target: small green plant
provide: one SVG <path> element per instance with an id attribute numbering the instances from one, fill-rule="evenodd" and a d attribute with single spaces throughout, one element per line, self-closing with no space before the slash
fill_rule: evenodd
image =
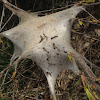
<path id="1" fill-rule="evenodd" d="M 95 89 L 95 85 L 91 85 L 93 86 L 89 85 L 89 84 L 86 80 L 85 76 L 83 75 L 81 75 L 81 78 L 83 83 L 84 89 L 86 93 L 88 98 L 90 99 L 88 100 L 100 100 L 100 99 L 94 90 Z"/>

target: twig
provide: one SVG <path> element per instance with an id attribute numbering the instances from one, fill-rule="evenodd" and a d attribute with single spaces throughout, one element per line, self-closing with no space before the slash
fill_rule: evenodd
<path id="1" fill-rule="evenodd" d="M 88 80 L 93 84 L 91 85 L 95 85 L 95 90 L 100 93 L 100 85 L 95 82 L 96 81 L 96 77 L 92 71 L 84 60 L 81 56 L 81 55 L 74 51 L 73 54 L 75 59 L 81 66 L 80 67 L 82 68 L 83 72 L 87 74 L 89 78 L 86 80 Z M 89 62 L 88 61 L 88 63 L 89 63 Z"/>
<path id="2" fill-rule="evenodd" d="M 25 11 L 21 9 L 10 3 L 6 0 L 1 0 L 5 5 L 6 7 L 7 5 L 7 8 L 11 7 L 9 8 L 13 9 L 13 11 L 11 10 L 13 12 L 15 8 L 15 10 L 19 10 L 25 12 Z"/>
<path id="3" fill-rule="evenodd" d="M 83 36 L 86 37 L 90 39 L 97 40 L 95 41 L 100 41 L 100 39 L 99 39 L 86 35 Z M 83 33 L 72 30 L 72 32 L 80 35 L 81 35 L 85 34 Z"/>
<path id="4" fill-rule="evenodd" d="M 98 20 L 91 14 L 86 10 L 82 8 L 81 9 L 83 10 L 87 13 L 94 19 L 98 21 L 100 20 Z"/>
<path id="5" fill-rule="evenodd" d="M 75 5 L 73 4 L 63 7 L 54 9 L 45 10 L 43 11 L 33 12 L 36 13 L 41 13 L 50 11 L 55 10 L 53 11 L 60 10 L 61 10 L 69 7 Z"/>
<path id="6" fill-rule="evenodd" d="M 16 0 L 15 0 L 15 4 L 17 7 L 17 3 Z"/>
<path id="7" fill-rule="evenodd" d="M 0 72 L 0 80 L 1 78 L 5 72 L 6 71 L 12 67 L 13 67 L 15 63 L 13 63 L 6 68 Z"/>
<path id="8" fill-rule="evenodd" d="M 91 21 L 91 22 L 86 20 L 86 19 L 81 18 L 79 19 L 85 22 L 89 23 L 100 26 L 100 24 L 96 23 Z M 98 22 L 100 22 L 99 20 Z M 76 19 L 77 19 L 77 18 L 76 17 Z"/>
<path id="9" fill-rule="evenodd" d="M 92 71 L 84 60 L 82 56 L 74 50 L 72 50 L 73 56 L 77 62 L 81 65 L 81 67 L 85 73 L 89 76 L 92 81 L 95 81 L 96 77 Z"/>
<path id="10" fill-rule="evenodd" d="M 53 9 L 46 10 L 42 11 L 35 12 L 33 13 L 38 13 L 50 11 L 55 10 L 61 10 L 74 5 L 76 4 L 77 5 L 81 3 L 79 2 L 80 3 L 75 2 L 74 4 L 68 5 L 64 7 Z M 15 9 L 16 11 L 16 9 L 21 11 L 25 12 L 25 11 L 21 9 L 10 3 L 6 0 L 0 0 L 7 6 L 9 6 L 13 9 Z M 85 5 L 83 5 L 84 7 L 96 5 L 100 4 L 100 2 L 98 2 L 94 3 Z M 10 7 L 8 7 L 8 8 L 9 8 Z M 12 10 L 11 9 L 11 11 L 12 11 Z"/>
<path id="11" fill-rule="evenodd" d="M 89 60 L 82 56 L 85 61 L 94 68 L 98 68 L 96 69 L 100 70 L 100 67 L 97 66 L 89 61 Z"/>
<path id="12" fill-rule="evenodd" d="M 46 12 L 54 10 L 56 11 L 57 10 L 61 10 L 67 8 L 71 6 L 74 6 L 76 4 L 76 5 L 81 3 L 76 3 L 78 2 L 75 3 L 70 5 L 68 5 L 64 7 L 53 9 L 46 10 L 42 11 L 34 12 L 35 13 L 39 13 Z M 82 6 L 88 7 L 86 6 L 91 6 L 100 4 L 100 2 L 96 2 L 98 3 L 94 3 L 85 5 Z"/>
<path id="13" fill-rule="evenodd" d="M 3 3 L 3 8 L 1 18 L 0 25 L 0 29 L 1 31 L 1 27 L 4 15 L 5 7 Z"/>
<path id="14" fill-rule="evenodd" d="M 2 30 L 10 20 L 14 14 L 12 12 L 12 14 L 6 22 L 2 27 L 0 30 L 1 33 Z"/>
<path id="15" fill-rule="evenodd" d="M 85 7 L 90 6 L 96 5 L 100 4 L 100 2 L 95 2 L 97 3 L 93 3 L 85 5 L 84 4 Z"/>
<path id="16" fill-rule="evenodd" d="M 0 87 L 0 89 L 1 89 L 5 82 L 6 77 L 8 73 L 9 69 L 8 69 L 5 74 L 4 77 L 3 81 Z"/>
<path id="17" fill-rule="evenodd" d="M 15 66 L 15 71 L 16 73 L 18 63 L 21 59 L 21 57 L 19 57 L 16 61 L 11 64 L 6 68 L 2 71 L 0 73 L 0 79 L 2 77 L 4 73 L 5 73 L 3 81 L 0 87 L 0 90 L 1 88 L 4 84 L 6 77 L 8 72 L 11 67 Z M 6 70 L 6 74 L 5 72 Z"/>
<path id="18" fill-rule="evenodd" d="M 64 7 L 53 9 L 46 10 L 42 11 L 34 12 L 35 13 L 41 13 L 50 11 L 55 10 L 56 11 L 57 10 L 61 10 L 67 8 L 71 6 L 74 6 L 76 4 L 81 4 L 79 3 L 76 2 L 76 3 L 69 5 L 68 5 Z M 85 5 L 82 5 L 86 7 L 89 6 L 96 5 L 100 4 L 100 2 L 96 2 L 98 3 L 94 3 Z"/>

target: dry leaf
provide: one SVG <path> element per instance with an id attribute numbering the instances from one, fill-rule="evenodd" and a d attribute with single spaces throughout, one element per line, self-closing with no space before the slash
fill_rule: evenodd
<path id="1" fill-rule="evenodd" d="M 72 59 L 73 54 L 71 52 L 70 54 L 69 52 L 68 57 L 71 62 L 73 62 L 73 57 Z"/>
<path id="2" fill-rule="evenodd" d="M 16 75 L 16 71 L 14 71 L 12 76 L 11 79 L 14 79 Z"/>
<path id="3" fill-rule="evenodd" d="M 85 24 L 80 20 L 78 20 L 80 26 L 81 24 L 81 26 Z"/>
<path id="4" fill-rule="evenodd" d="M 83 47 L 84 48 L 88 47 L 90 44 L 89 42 L 86 42 Z"/>

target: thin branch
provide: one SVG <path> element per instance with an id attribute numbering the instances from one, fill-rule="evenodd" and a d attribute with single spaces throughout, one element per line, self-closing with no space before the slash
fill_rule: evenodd
<path id="1" fill-rule="evenodd" d="M 90 77 L 92 81 L 95 81 L 96 77 L 92 71 L 84 60 L 81 55 L 74 50 L 72 50 L 73 56 L 77 62 L 81 65 L 81 67 L 86 74 Z"/>
<path id="2" fill-rule="evenodd" d="M 84 37 L 86 37 L 90 39 L 97 40 L 95 41 L 100 41 L 99 37 L 98 39 L 87 35 L 84 35 Z M 72 32 L 80 35 L 83 35 L 85 33 L 78 32 L 74 30 L 70 31 Z"/>
<path id="3" fill-rule="evenodd" d="M 22 17 L 24 13 L 26 15 L 29 13 L 27 12 L 26 11 L 21 9 L 14 5 L 10 3 L 6 0 L 1 0 L 4 4 L 7 9 L 8 7 L 8 9 L 19 17 Z"/>
<path id="4" fill-rule="evenodd" d="M 8 73 L 9 69 L 8 69 L 5 74 L 4 77 L 4 78 L 0 87 L 1 90 L 2 87 L 5 83 L 6 77 Z"/>
<path id="5" fill-rule="evenodd" d="M 89 61 L 89 60 L 82 56 L 85 61 L 94 68 L 98 68 L 96 69 L 100 70 L 100 67 L 97 66 Z"/>
<path id="6" fill-rule="evenodd" d="M 8 20 L 6 22 L 2 27 L 0 30 L 1 33 L 2 30 L 10 20 L 14 14 L 15 13 L 12 13 Z"/>
<path id="7" fill-rule="evenodd" d="M 95 2 L 97 3 L 93 3 L 85 5 L 84 4 L 85 7 L 89 6 L 98 5 L 100 4 L 100 2 Z"/>
<path id="8" fill-rule="evenodd" d="M 11 64 L 6 68 L 2 71 L 0 73 L 0 79 L 1 79 L 4 73 L 5 73 L 3 81 L 0 87 L 0 90 L 1 88 L 4 84 L 6 77 L 8 72 L 11 67 L 15 66 L 15 71 L 16 71 L 18 63 L 21 59 L 21 57 L 19 57 L 16 61 Z M 6 74 L 5 72 L 6 70 Z"/>
<path id="9" fill-rule="evenodd" d="M 82 8 L 81 9 L 83 10 L 88 14 L 94 19 L 98 21 L 100 20 L 97 19 L 91 14 L 86 10 Z"/>
<path id="10" fill-rule="evenodd" d="M 14 63 L 13 63 L 6 68 L 0 72 L 0 80 L 5 72 L 6 71 L 11 68 L 16 64 Z"/>
<path id="11" fill-rule="evenodd" d="M 55 10 L 56 11 L 57 10 L 61 10 L 69 7 L 75 5 L 73 4 L 63 7 L 54 9 L 45 10 L 36 12 L 33 13 L 41 13 L 50 11 Z"/>
<path id="12" fill-rule="evenodd" d="M 3 21 L 5 8 L 4 4 L 3 3 L 3 8 L 1 17 L 0 26 L 0 31 L 1 29 L 2 23 Z"/>
<path id="13" fill-rule="evenodd" d="M 25 11 L 17 7 L 14 5 L 10 3 L 7 0 L 1 0 L 5 4 L 6 7 L 9 8 L 13 9 L 13 12 L 14 10 L 17 11 L 18 10 L 26 12 Z M 11 11 L 12 11 L 12 10 Z"/>
<path id="14" fill-rule="evenodd" d="M 74 51 L 73 53 L 75 60 L 79 63 L 81 68 L 82 68 L 83 72 L 87 74 L 88 76 L 87 80 L 88 80 L 93 84 L 91 85 L 95 85 L 95 90 L 100 93 L 100 85 L 95 82 L 97 78 L 96 77 L 92 71 L 84 60 L 81 56 L 81 55 Z M 85 58 L 85 60 L 86 60 L 86 59 Z M 88 61 L 88 63 L 89 63 L 89 62 Z"/>
<path id="15" fill-rule="evenodd" d="M 42 11 L 34 12 L 35 13 L 41 13 L 50 11 L 55 10 L 56 11 L 57 10 L 61 10 L 67 8 L 71 6 L 74 6 L 76 4 L 76 5 L 81 3 L 77 3 L 77 2 L 73 4 L 68 5 L 64 7 L 53 9 L 46 10 Z M 100 2 L 96 2 L 98 3 L 93 3 L 85 5 L 81 5 L 85 7 L 90 6 L 96 5 L 100 4 Z"/>

